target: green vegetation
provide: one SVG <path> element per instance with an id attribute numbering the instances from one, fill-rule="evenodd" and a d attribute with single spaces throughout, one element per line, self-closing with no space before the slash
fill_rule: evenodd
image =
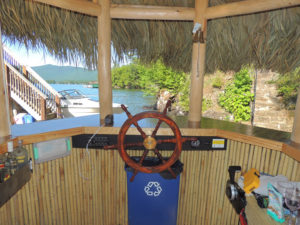
<path id="1" fill-rule="evenodd" d="M 220 75 L 218 76 L 217 76 L 213 79 L 212 84 L 213 87 L 216 88 L 221 89 L 223 85 L 224 81 L 223 83 L 223 80 Z"/>
<path id="2" fill-rule="evenodd" d="M 250 102 L 252 101 L 254 96 L 251 92 L 252 81 L 250 77 L 249 70 L 248 68 L 243 68 L 234 75 L 234 79 L 233 83 L 226 86 L 224 93 L 219 96 L 219 104 L 229 112 L 233 114 L 235 122 L 238 122 L 243 120 L 246 121 L 250 120 L 251 116 Z"/>
<path id="3" fill-rule="evenodd" d="M 209 99 L 203 98 L 202 107 L 202 112 L 204 112 L 208 110 L 208 109 L 212 107 L 212 103 L 213 104 L 211 99 Z"/>
<path id="4" fill-rule="evenodd" d="M 138 60 L 134 60 L 131 64 L 118 67 L 112 69 L 112 83 L 115 88 L 122 88 L 143 89 L 147 94 L 152 95 L 157 95 L 160 89 L 164 89 L 168 90 L 171 94 L 178 97 L 178 103 L 184 111 L 188 111 L 189 105 L 188 101 L 189 99 L 189 83 L 190 85 L 189 77 L 186 73 L 182 72 L 177 72 L 166 66 L 159 60 L 154 63 L 150 66 L 141 65 Z"/>
<path id="5" fill-rule="evenodd" d="M 297 91 L 299 87 L 300 89 L 300 66 L 293 71 L 289 73 L 279 76 L 279 77 L 275 82 L 278 88 L 278 93 L 281 97 L 282 95 L 283 102 L 286 108 L 290 110 L 295 109 L 295 106 L 297 98 Z"/>

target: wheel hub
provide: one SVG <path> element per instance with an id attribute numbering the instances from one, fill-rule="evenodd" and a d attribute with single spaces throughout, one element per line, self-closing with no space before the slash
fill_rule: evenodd
<path id="1" fill-rule="evenodd" d="M 156 140 L 154 140 L 156 139 L 150 136 L 148 136 L 144 139 L 143 143 L 144 147 L 148 150 L 152 150 L 155 149 L 155 148 L 157 144 Z"/>

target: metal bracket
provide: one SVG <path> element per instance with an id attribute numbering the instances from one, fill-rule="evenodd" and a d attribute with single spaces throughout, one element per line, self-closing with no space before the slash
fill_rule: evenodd
<path id="1" fill-rule="evenodd" d="M 204 32 L 202 30 L 202 25 L 198 23 L 195 23 L 192 33 L 193 33 L 193 42 L 196 43 L 204 43 Z"/>

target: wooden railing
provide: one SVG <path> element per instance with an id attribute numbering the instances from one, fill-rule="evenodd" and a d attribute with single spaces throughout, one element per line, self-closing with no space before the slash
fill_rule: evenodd
<path id="1" fill-rule="evenodd" d="M 13 57 L 11 52 L 4 46 L 3 47 L 3 56 L 4 62 L 14 67 L 19 73 L 23 74 L 23 67 L 15 57 Z"/>
<path id="2" fill-rule="evenodd" d="M 33 70 L 30 67 L 22 65 L 21 64 L 6 47 L 3 47 L 3 57 L 5 62 L 10 65 L 26 78 L 29 81 L 39 90 L 45 95 L 47 96 L 46 101 L 46 108 L 51 110 L 51 112 L 56 112 L 58 118 L 61 118 L 61 110 L 60 101 L 61 95 Z"/>
<path id="3" fill-rule="evenodd" d="M 29 81 L 22 75 L 12 66 L 7 64 L 5 68 L 6 68 L 6 71 L 8 87 L 10 95 L 10 97 L 19 99 L 18 104 L 20 104 L 24 103 L 24 107 L 28 106 L 29 107 L 34 111 L 29 113 L 39 120 L 45 120 L 46 118 L 46 102 L 47 96 L 44 94 L 39 90 Z"/>
<path id="4" fill-rule="evenodd" d="M 58 118 L 61 118 L 61 110 L 60 99 L 62 96 L 44 80 L 33 70 L 29 67 L 26 67 L 26 76 L 31 83 L 36 87 L 44 94 L 47 96 L 46 103 L 47 108 L 50 108 L 52 112 L 56 112 Z"/>

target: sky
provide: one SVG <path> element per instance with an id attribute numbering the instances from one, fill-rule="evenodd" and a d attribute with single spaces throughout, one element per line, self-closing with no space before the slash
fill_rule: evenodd
<path id="1" fill-rule="evenodd" d="M 48 64 L 56 65 L 61 66 L 66 66 L 83 67 L 83 65 L 78 65 L 66 63 L 62 63 L 58 61 L 53 57 L 49 54 L 43 52 L 43 50 L 37 51 L 27 50 L 24 45 L 19 43 L 13 44 L 12 44 L 5 40 L 5 37 L 2 36 L 2 41 L 7 48 L 11 51 L 13 55 L 21 64 L 26 65 L 31 67 L 40 66 Z M 119 64 L 121 65 L 125 65 L 131 62 L 129 61 L 131 60 L 125 59 L 125 61 Z M 112 47 L 112 53 L 111 51 L 112 57 L 115 53 Z M 112 62 L 112 68 L 114 65 L 112 60 Z"/>
<path id="2" fill-rule="evenodd" d="M 42 50 L 38 51 L 27 50 L 24 45 L 16 44 L 14 45 L 7 42 L 4 42 L 4 44 L 21 64 L 31 66 L 29 67 L 39 66 L 43 65 L 48 64 L 63 66 L 76 66 L 66 63 L 62 64 L 50 55 L 48 54 L 44 54 Z"/>

